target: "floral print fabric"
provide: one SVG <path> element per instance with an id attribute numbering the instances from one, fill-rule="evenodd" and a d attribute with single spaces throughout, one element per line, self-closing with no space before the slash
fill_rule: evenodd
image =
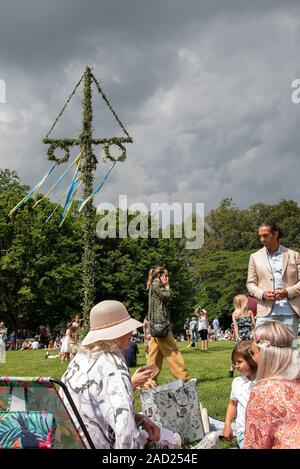
<path id="1" fill-rule="evenodd" d="M 289 381 L 285 380 L 269 380 L 257 384 L 252 390 L 246 413 L 246 426 L 245 433 L 244 448 L 253 449 L 300 449 L 300 380 Z"/>
<path id="2" fill-rule="evenodd" d="M 94 443 L 96 448 L 109 449 L 120 449 L 143 448 L 145 444 L 148 434 L 142 430 L 137 429 L 135 422 L 134 403 L 133 393 L 130 375 L 127 366 L 121 358 L 114 354 L 103 351 L 97 358 L 92 358 L 82 353 L 78 353 L 70 363 L 62 379 L 67 387 Z M 60 394 L 72 416 L 72 411 L 66 399 Z"/>

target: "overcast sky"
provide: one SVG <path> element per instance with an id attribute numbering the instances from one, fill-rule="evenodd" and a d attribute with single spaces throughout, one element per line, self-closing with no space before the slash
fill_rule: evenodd
<path id="1" fill-rule="evenodd" d="M 1 167 L 16 170 L 23 183 L 35 185 L 50 167 L 42 140 L 87 65 L 91 66 L 123 123 L 134 139 L 134 144 L 127 146 L 127 159 L 124 164 L 118 163 L 96 200 L 116 202 L 119 194 L 128 194 L 129 200 L 143 202 L 204 202 L 206 211 L 216 207 L 223 198 L 232 197 L 239 208 L 244 208 L 256 202 L 275 203 L 284 198 L 300 201 L 300 106 L 291 102 L 291 82 L 300 76 L 300 1 L 229 0 L 0 0 L 0 79 L 5 80 L 7 89 L 6 104 L 0 104 L 0 151 Z M 93 129 L 97 137 L 120 134 L 103 102 L 94 91 L 94 109 L 97 116 Z M 55 132 L 56 136 L 71 137 L 79 133 L 80 126 L 80 92 L 75 98 Z M 94 185 L 98 184 L 109 166 L 101 162 L 100 147 L 97 152 L 100 161 Z M 64 170 L 61 166 L 56 177 Z"/>

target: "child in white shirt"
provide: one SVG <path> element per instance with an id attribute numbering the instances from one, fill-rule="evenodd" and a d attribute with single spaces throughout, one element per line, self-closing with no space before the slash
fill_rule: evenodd
<path id="1" fill-rule="evenodd" d="M 233 379 L 229 403 L 228 403 L 224 427 L 224 438 L 230 441 L 233 439 L 232 424 L 233 421 L 236 417 L 236 436 L 239 447 L 242 448 L 243 446 L 245 427 L 245 417 L 246 409 L 250 394 L 251 387 L 256 384 L 254 380 L 256 375 L 257 366 L 252 357 L 251 353 L 252 341 L 240 341 L 235 347 L 232 353 L 232 362 L 234 366 L 241 374 L 241 376 Z"/>

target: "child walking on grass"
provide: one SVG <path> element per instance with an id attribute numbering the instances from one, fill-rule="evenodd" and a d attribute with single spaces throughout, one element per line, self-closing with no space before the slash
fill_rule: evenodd
<path id="1" fill-rule="evenodd" d="M 232 362 L 235 368 L 240 372 L 241 376 L 233 379 L 229 403 L 228 403 L 224 427 L 224 438 L 229 441 L 233 439 L 232 424 L 236 417 L 236 434 L 238 445 L 241 449 L 243 447 L 245 428 L 245 417 L 246 409 L 250 394 L 251 389 L 255 383 L 255 379 L 257 366 L 253 359 L 251 354 L 252 350 L 252 341 L 242 341 L 236 345 L 232 353 Z"/>

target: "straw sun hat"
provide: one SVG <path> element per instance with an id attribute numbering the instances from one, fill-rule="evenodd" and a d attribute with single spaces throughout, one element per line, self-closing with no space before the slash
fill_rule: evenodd
<path id="1" fill-rule="evenodd" d="M 99 303 L 92 308 L 90 312 L 90 331 L 82 341 L 82 345 L 89 345 L 95 342 L 100 341 L 113 340 L 121 337 L 139 327 L 143 327 L 143 324 L 135 319 L 131 318 L 126 308 L 121 302 L 112 300 L 106 300 Z"/>

